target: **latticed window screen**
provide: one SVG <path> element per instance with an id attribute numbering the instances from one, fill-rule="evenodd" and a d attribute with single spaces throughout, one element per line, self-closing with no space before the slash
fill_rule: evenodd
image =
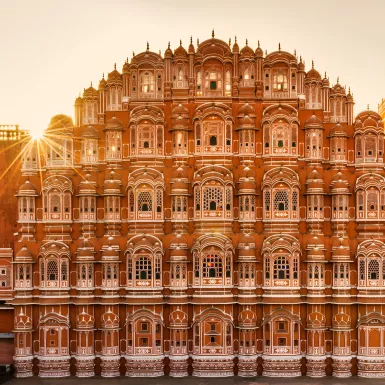
<path id="1" fill-rule="evenodd" d="M 265 209 L 266 211 L 270 211 L 270 206 L 271 202 L 270 197 L 271 199 L 270 192 L 271 191 L 265 191 L 264 195 L 264 199 Z"/>
<path id="2" fill-rule="evenodd" d="M 276 190 L 274 193 L 274 210 L 277 211 L 285 211 L 289 209 L 289 203 L 288 192 L 284 190 Z"/>
<path id="3" fill-rule="evenodd" d="M 362 144 L 361 137 L 357 137 L 356 140 L 356 156 L 362 157 Z"/>
<path id="4" fill-rule="evenodd" d="M 160 279 L 161 277 L 161 259 L 159 255 L 156 255 L 155 260 L 155 279 Z"/>
<path id="5" fill-rule="evenodd" d="M 138 194 L 138 211 L 152 211 L 152 198 L 151 193 L 146 191 L 143 191 Z"/>
<path id="6" fill-rule="evenodd" d="M 162 191 L 161 189 L 157 189 L 156 196 L 156 198 L 157 212 L 161 212 L 162 208 Z"/>
<path id="7" fill-rule="evenodd" d="M 201 209 L 200 194 L 200 189 L 199 187 L 195 187 L 195 208 L 196 210 L 200 210 Z"/>
<path id="8" fill-rule="evenodd" d="M 274 259 L 274 279 L 289 279 L 290 277 L 290 267 L 288 258 L 284 256 L 279 256 Z"/>
<path id="9" fill-rule="evenodd" d="M 296 279 L 298 278 L 298 260 L 299 259 L 295 258 L 293 260 L 293 278 Z"/>
<path id="10" fill-rule="evenodd" d="M 298 193 L 295 189 L 292 193 L 292 210 L 295 211 L 297 210 L 298 204 Z"/>
<path id="11" fill-rule="evenodd" d="M 226 210 L 231 210 L 231 199 L 232 193 L 231 188 L 226 188 Z"/>
<path id="12" fill-rule="evenodd" d="M 130 256 L 129 255 L 128 259 L 127 276 L 128 280 L 132 280 L 132 257 Z"/>
<path id="13" fill-rule="evenodd" d="M 61 200 L 59 195 L 55 194 L 50 194 L 50 203 L 51 213 L 60 213 L 61 211 Z"/>
<path id="14" fill-rule="evenodd" d="M 67 263 L 68 262 L 63 261 L 61 264 L 61 279 L 64 281 L 66 281 L 68 276 Z"/>
<path id="15" fill-rule="evenodd" d="M 365 155 L 370 158 L 376 157 L 376 139 L 372 136 L 366 136 L 365 138 L 364 136 L 365 150 Z"/>
<path id="16" fill-rule="evenodd" d="M 380 269 L 379 261 L 377 260 L 371 259 L 373 260 L 369 260 L 368 265 L 368 279 L 373 280 L 377 280 L 379 279 Z"/>
<path id="17" fill-rule="evenodd" d="M 151 259 L 147 257 L 143 256 L 136 258 L 135 266 L 136 274 L 136 279 L 151 279 L 152 277 L 152 266 Z"/>
<path id="18" fill-rule="evenodd" d="M 360 259 L 359 264 L 359 272 L 360 280 L 365 280 L 365 261 L 364 259 Z"/>
<path id="19" fill-rule="evenodd" d="M 213 187 L 209 187 L 211 188 L 205 188 L 203 194 L 204 194 L 203 199 L 203 209 L 206 210 L 221 210 L 223 209 L 222 205 L 223 199 L 223 193 L 221 188 Z"/>
<path id="20" fill-rule="evenodd" d="M 45 279 L 45 269 L 44 262 L 42 259 L 40 267 L 41 281 L 44 281 Z"/>
<path id="21" fill-rule="evenodd" d="M 270 279 L 270 261 L 269 257 L 265 257 L 265 277 L 266 279 Z"/>
<path id="22" fill-rule="evenodd" d="M 223 275 L 223 270 L 222 257 L 216 254 L 210 254 L 204 256 L 202 262 L 202 272 L 203 278 L 221 278 Z"/>
<path id="23" fill-rule="evenodd" d="M 47 264 L 47 280 L 54 281 L 58 280 L 58 265 L 56 260 L 49 260 Z"/>

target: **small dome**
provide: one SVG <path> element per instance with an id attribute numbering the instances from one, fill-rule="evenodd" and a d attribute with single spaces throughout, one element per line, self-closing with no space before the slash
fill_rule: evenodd
<path id="1" fill-rule="evenodd" d="M 90 174 L 86 174 L 84 180 L 81 181 L 79 185 L 79 194 L 84 195 L 93 195 L 97 194 L 96 186 L 96 182 Z"/>
<path id="2" fill-rule="evenodd" d="M 298 70 L 302 72 L 305 72 L 305 65 L 302 60 L 302 57 L 300 57 L 300 62 L 298 64 Z"/>
<path id="3" fill-rule="evenodd" d="M 118 251 L 109 246 L 108 248 L 103 250 L 102 253 L 102 261 L 118 261 L 119 259 L 119 255 Z"/>
<path id="4" fill-rule="evenodd" d="M 188 328 L 188 317 L 186 313 L 178 308 L 170 314 L 170 327 L 179 327 L 177 328 L 184 327 Z"/>
<path id="5" fill-rule="evenodd" d="M 235 41 L 233 45 L 232 50 L 233 53 L 238 53 L 239 55 L 239 46 L 237 42 L 237 40 L 235 37 Z"/>
<path id="6" fill-rule="evenodd" d="M 322 313 L 318 311 L 313 311 L 315 312 L 310 313 L 307 318 L 307 327 L 310 328 L 324 328 L 326 325 L 326 318 Z"/>
<path id="7" fill-rule="evenodd" d="M 102 328 L 107 329 L 111 329 L 120 327 L 119 326 L 119 319 L 118 315 L 114 314 L 110 309 L 105 313 L 103 314 L 101 318 L 101 322 Z"/>
<path id="8" fill-rule="evenodd" d="M 339 172 L 332 177 L 331 185 L 332 189 L 331 193 L 339 193 L 337 192 L 344 193 L 349 193 L 348 188 L 349 186 L 347 178 L 340 170 Z"/>
<path id="9" fill-rule="evenodd" d="M 98 92 L 92 85 L 92 83 L 91 82 L 91 86 L 88 88 L 84 90 L 83 94 L 83 98 L 93 98 L 98 97 Z"/>
<path id="10" fill-rule="evenodd" d="M 119 120 L 114 116 L 115 117 L 113 117 L 107 121 L 105 128 L 107 130 L 121 130 L 123 129 L 122 122 Z"/>
<path id="11" fill-rule="evenodd" d="M 260 43 L 258 40 L 258 46 L 256 50 L 255 49 L 255 53 L 256 57 L 263 57 L 263 51 L 260 47 Z"/>
<path id="12" fill-rule="evenodd" d="M 257 324 L 257 319 L 256 314 L 252 311 L 247 308 L 241 312 L 240 313 L 238 317 L 238 322 L 240 327 L 243 328 L 256 328 Z"/>
<path id="13" fill-rule="evenodd" d="M 333 328 L 340 329 L 350 329 L 351 327 L 351 318 L 348 314 L 344 313 L 339 313 L 335 315 L 334 315 L 332 319 L 332 324 Z"/>
<path id="14" fill-rule="evenodd" d="M 19 188 L 17 197 L 21 195 L 24 196 L 38 196 L 37 190 L 35 186 L 27 179 L 25 183 L 23 183 Z"/>
<path id="15" fill-rule="evenodd" d="M 182 41 L 180 41 L 180 45 L 176 50 L 175 48 L 174 55 L 176 57 L 187 57 L 187 53 L 186 49 L 182 46 Z"/>
<path id="16" fill-rule="evenodd" d="M 75 106 L 79 106 L 83 105 L 83 98 L 80 96 L 76 98 L 75 101 Z"/>
<path id="17" fill-rule="evenodd" d="M 192 42 L 192 37 L 191 37 L 189 46 L 188 51 L 189 54 L 194 54 L 195 52 L 195 48 Z"/>
<path id="18" fill-rule="evenodd" d="M 323 128 L 322 121 L 322 120 L 315 115 L 313 114 L 312 116 L 305 121 L 304 128 Z"/>
<path id="19" fill-rule="evenodd" d="M 123 74 L 125 74 L 129 73 L 129 66 L 128 59 L 127 59 L 123 66 L 122 71 Z"/>
<path id="20" fill-rule="evenodd" d="M 337 94 L 346 95 L 346 91 L 344 87 L 339 84 L 338 82 L 332 87 L 331 92 L 333 94 Z"/>
<path id="21" fill-rule="evenodd" d="M 106 85 L 106 81 L 104 77 L 104 73 L 103 76 L 99 83 L 99 87 L 98 88 L 99 90 L 103 90 L 104 89 Z"/>
<path id="22" fill-rule="evenodd" d="M 49 125 L 46 131 L 47 133 L 51 131 L 54 136 L 55 134 L 59 135 L 59 133 L 63 135 L 73 135 L 73 129 L 74 125 L 72 120 L 69 116 L 62 114 L 58 114 L 51 118 Z"/>
<path id="23" fill-rule="evenodd" d="M 330 136 L 332 137 L 339 136 L 347 137 L 347 131 L 346 126 L 343 126 L 339 123 L 338 123 L 334 126 L 333 126 L 330 132 Z"/>
<path id="24" fill-rule="evenodd" d="M 85 312 L 84 309 L 83 310 L 76 318 L 76 328 L 83 329 L 90 329 L 94 328 L 94 326 L 95 320 L 93 316 Z"/>
<path id="25" fill-rule="evenodd" d="M 20 313 L 16 316 L 14 320 L 14 324 L 15 330 L 28 330 L 32 328 L 32 319 L 28 316 L 24 314 L 22 310 L 20 310 Z"/>
<path id="26" fill-rule="evenodd" d="M 106 192 L 115 193 L 120 193 L 121 186 L 122 184 L 120 175 L 118 174 L 113 171 L 111 171 L 107 178 L 104 182 L 104 190 L 106 194 Z"/>
<path id="27" fill-rule="evenodd" d="M 254 57 L 254 52 L 252 48 L 248 46 L 248 42 L 246 39 L 246 44 L 242 49 L 240 52 L 241 57 Z"/>
<path id="28" fill-rule="evenodd" d="M 34 261 L 34 260 L 33 256 L 29 250 L 26 246 L 23 246 L 16 254 L 15 259 L 15 263 L 16 261 L 18 262 L 33 263 Z"/>
<path id="29" fill-rule="evenodd" d="M 361 129 L 372 128 L 376 130 L 378 130 L 382 132 L 384 127 L 383 124 L 381 117 L 378 113 L 370 110 L 366 110 L 358 114 L 356 118 L 354 126 L 355 130 Z"/>
<path id="30" fill-rule="evenodd" d="M 114 83 L 120 83 L 122 82 L 122 78 L 120 73 L 116 70 L 116 63 L 114 66 L 114 70 L 108 74 L 107 83 L 107 84 Z"/>
<path id="31" fill-rule="evenodd" d="M 238 111 L 238 117 L 244 116 L 247 115 L 252 117 L 256 117 L 256 112 L 254 107 L 247 102 L 242 106 L 241 106 L 239 110 Z"/>
<path id="32" fill-rule="evenodd" d="M 170 43 L 168 43 L 168 45 L 167 49 L 166 49 L 164 54 L 164 58 L 172 58 L 173 54 L 173 53 L 170 47 Z"/>
<path id="33" fill-rule="evenodd" d="M 85 138 L 96 139 L 98 138 L 98 133 L 96 129 L 91 125 L 90 125 L 88 126 L 87 126 L 83 129 L 82 130 L 81 136 Z"/>
<path id="34" fill-rule="evenodd" d="M 309 71 L 308 71 L 306 75 L 305 80 L 310 81 L 321 81 L 322 79 L 320 74 L 316 69 L 315 71 L 314 67 Z"/>

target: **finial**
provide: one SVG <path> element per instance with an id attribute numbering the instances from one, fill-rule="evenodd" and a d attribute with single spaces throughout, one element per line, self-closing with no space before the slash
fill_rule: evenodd
<path id="1" fill-rule="evenodd" d="M 180 40 L 180 46 L 182 46 L 182 40 Z"/>
<path id="2" fill-rule="evenodd" d="M 197 47 L 199 47 L 199 38 L 197 38 Z"/>
<path id="3" fill-rule="evenodd" d="M 349 95 L 351 92 L 350 88 L 349 86 L 348 93 Z"/>
<path id="4" fill-rule="evenodd" d="M 126 63 L 130 62 L 129 61 L 128 56 L 126 59 Z"/>
<path id="5" fill-rule="evenodd" d="M 281 44 L 279 42 L 279 46 L 278 47 L 280 52 L 281 50 Z"/>
<path id="6" fill-rule="evenodd" d="M 294 51 L 294 56 L 297 57 L 297 53 L 295 48 Z"/>
<path id="7" fill-rule="evenodd" d="M 192 44 L 192 34 L 190 37 L 190 44 Z"/>
<path id="8" fill-rule="evenodd" d="M 91 85 L 90 85 L 92 89 L 92 80 L 91 82 Z"/>
<path id="9" fill-rule="evenodd" d="M 147 42 L 147 51 L 149 51 L 149 42 Z"/>
<path id="10" fill-rule="evenodd" d="M 268 52 L 267 54 L 267 49 L 265 49 L 265 56 L 267 56 Z"/>
<path id="11" fill-rule="evenodd" d="M 161 57 L 161 50 L 159 50 L 159 54 Z"/>
<path id="12" fill-rule="evenodd" d="M 369 104 L 367 104 L 367 110 L 369 110 Z"/>
<path id="13" fill-rule="evenodd" d="M 213 28 L 212 33 L 212 38 L 216 37 L 215 36 L 215 33 Z"/>
<path id="14" fill-rule="evenodd" d="M 237 36 L 235 36 L 235 43 L 237 43 Z"/>
<path id="15" fill-rule="evenodd" d="M 135 52 L 133 50 L 132 53 L 133 57 L 135 57 Z"/>
<path id="16" fill-rule="evenodd" d="M 168 48 L 170 48 L 170 40 L 168 43 Z"/>
<path id="17" fill-rule="evenodd" d="M 337 77 L 337 84 L 339 84 L 339 77 Z"/>
<path id="18" fill-rule="evenodd" d="M 312 69 L 314 69 L 314 60 L 312 60 Z"/>
<path id="19" fill-rule="evenodd" d="M 258 39 L 258 48 L 260 48 L 260 41 Z"/>
<path id="20" fill-rule="evenodd" d="M 324 78 L 327 78 L 327 74 L 325 70 L 325 73 Z"/>
<path id="21" fill-rule="evenodd" d="M 229 47 L 231 47 L 231 36 L 229 39 Z"/>
<path id="22" fill-rule="evenodd" d="M 248 46 L 248 39 L 246 37 L 246 46 Z"/>
<path id="23" fill-rule="evenodd" d="M 114 70 L 116 70 L 116 63 L 114 63 Z"/>

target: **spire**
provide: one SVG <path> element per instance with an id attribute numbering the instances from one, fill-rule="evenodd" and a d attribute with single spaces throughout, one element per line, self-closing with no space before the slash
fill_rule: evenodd
<path id="1" fill-rule="evenodd" d="M 168 49 L 170 49 L 170 40 L 168 43 Z"/>
<path id="2" fill-rule="evenodd" d="M 132 54 L 134 58 L 135 56 L 135 52 L 133 50 Z"/>
<path id="3" fill-rule="evenodd" d="M 235 36 L 235 43 L 237 43 L 237 36 Z"/>
<path id="4" fill-rule="evenodd" d="M 281 50 L 281 44 L 279 42 L 278 48 L 280 52 Z"/>
<path id="5" fill-rule="evenodd" d="M 369 104 L 367 104 L 367 110 L 371 109 L 369 108 Z"/>
<path id="6" fill-rule="evenodd" d="M 197 38 L 197 47 L 199 47 L 199 38 Z"/>
<path id="7" fill-rule="evenodd" d="M 212 38 L 216 37 L 215 36 L 215 33 L 213 28 L 212 33 Z"/>
<path id="8" fill-rule="evenodd" d="M 260 41 L 258 39 L 258 48 L 260 48 Z"/>
<path id="9" fill-rule="evenodd" d="M 192 44 L 192 34 L 190 37 L 190 44 Z"/>
<path id="10" fill-rule="evenodd" d="M 147 42 L 147 51 L 149 51 L 149 42 Z"/>
<path id="11" fill-rule="evenodd" d="M 339 75 L 337 78 L 337 84 L 339 84 Z"/>
<path id="12" fill-rule="evenodd" d="M 312 60 L 312 69 L 314 69 L 314 60 Z"/>
<path id="13" fill-rule="evenodd" d="M 246 37 L 246 46 L 248 46 L 248 39 Z"/>
<path id="14" fill-rule="evenodd" d="M 300 63 L 302 63 L 302 56 L 300 56 Z"/>
<path id="15" fill-rule="evenodd" d="M 325 70 L 325 73 L 324 78 L 327 78 L 327 74 Z"/>
<path id="16" fill-rule="evenodd" d="M 229 39 L 229 47 L 231 47 L 231 36 Z"/>
<path id="17" fill-rule="evenodd" d="M 297 53 L 295 48 L 294 51 L 294 56 L 297 57 Z"/>
<path id="18" fill-rule="evenodd" d="M 180 40 L 180 46 L 182 46 L 182 40 Z"/>
<path id="19" fill-rule="evenodd" d="M 92 89 L 92 80 L 90 86 Z"/>

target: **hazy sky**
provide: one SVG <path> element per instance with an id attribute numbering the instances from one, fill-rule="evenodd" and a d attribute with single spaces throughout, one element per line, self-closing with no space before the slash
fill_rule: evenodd
<path id="1" fill-rule="evenodd" d="M 371 109 L 377 110 L 377 105 L 385 94 L 385 57 L 384 30 L 385 0 L 292 0 L 220 0 L 165 1 L 159 0 L 0 0 L 0 72 L 2 76 L 0 98 L 0 124 L 18 124 L 27 129 L 45 128 L 53 115 L 59 113 L 74 115 L 73 103 L 80 91 L 89 86 L 91 81 L 97 87 L 102 74 L 112 71 L 115 61 L 120 72 L 126 57 L 132 58 L 132 51 L 138 53 L 145 50 L 147 40 L 152 51 L 166 50 L 169 40 L 173 49 L 177 47 L 181 38 L 186 49 L 191 35 L 195 43 L 197 37 L 202 41 L 211 37 L 211 32 L 214 27 L 216 37 L 226 41 L 236 35 L 241 49 L 247 37 L 250 47 L 256 48 L 259 39 L 262 49 L 271 52 L 277 49 L 279 41 L 282 49 L 302 55 L 308 71 L 314 58 L 315 67 L 322 75 L 326 71 L 333 85 L 339 75 L 341 85 L 350 86 L 355 98 L 355 115 L 369 104 Z"/>

